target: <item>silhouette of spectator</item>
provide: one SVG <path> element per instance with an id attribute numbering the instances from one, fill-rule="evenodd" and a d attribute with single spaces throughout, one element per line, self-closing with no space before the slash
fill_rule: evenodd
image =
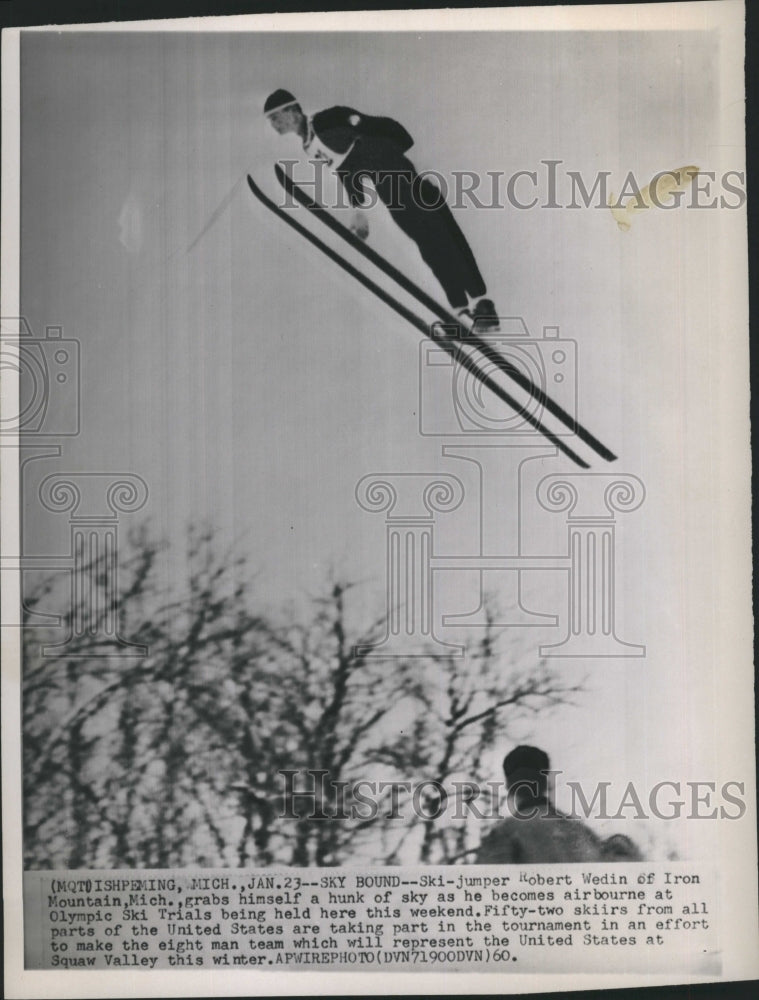
<path id="1" fill-rule="evenodd" d="M 478 864 L 587 862 L 641 860 L 637 847 L 626 837 L 617 834 L 605 842 L 580 821 L 560 813 L 551 801 L 548 788 L 549 756 L 537 747 L 519 745 L 504 758 L 503 767 L 507 789 L 507 802 L 510 815 L 482 839 L 476 858 Z"/>

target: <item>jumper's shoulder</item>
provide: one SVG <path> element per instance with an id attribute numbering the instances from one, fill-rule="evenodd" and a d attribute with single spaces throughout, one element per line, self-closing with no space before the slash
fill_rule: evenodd
<path id="1" fill-rule="evenodd" d="M 313 126 L 317 129 L 329 129 L 339 127 L 348 127 L 355 123 L 350 120 L 357 118 L 360 120 L 363 116 L 353 108 L 338 105 L 327 108 L 315 113 L 312 117 Z"/>

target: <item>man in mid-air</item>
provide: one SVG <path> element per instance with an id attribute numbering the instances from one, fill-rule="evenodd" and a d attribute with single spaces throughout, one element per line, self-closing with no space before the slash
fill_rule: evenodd
<path id="1" fill-rule="evenodd" d="M 361 239 L 366 239 L 369 231 L 366 216 L 358 210 L 366 204 L 364 182 L 369 179 L 397 225 L 416 243 L 423 258 L 441 285 L 453 310 L 463 319 L 476 320 L 479 331 L 497 330 L 499 325 L 494 304 L 487 296 L 486 287 L 471 250 L 441 192 L 429 179 L 421 177 L 405 154 L 413 144 L 413 139 L 401 125 L 389 118 L 364 115 L 348 107 L 335 106 L 306 117 L 296 98 L 288 91 L 280 89 L 273 92 L 265 101 L 264 112 L 278 134 L 296 133 L 300 138 L 305 151 L 311 158 L 325 161 L 340 178 L 355 213 L 350 229 Z"/>

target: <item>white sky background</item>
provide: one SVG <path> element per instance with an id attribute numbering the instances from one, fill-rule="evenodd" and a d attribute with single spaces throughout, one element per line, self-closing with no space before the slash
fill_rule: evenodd
<path id="1" fill-rule="evenodd" d="M 299 155 L 295 140 L 278 138 L 260 116 L 265 95 L 280 85 L 295 92 L 309 111 L 340 103 L 400 120 L 416 139 L 409 155 L 419 169 L 489 171 L 538 170 L 545 198 L 543 159 L 556 159 L 591 182 L 598 170 L 611 171 L 613 191 L 631 169 L 643 185 L 658 171 L 693 164 L 707 170 L 742 169 L 742 150 L 720 149 L 721 105 L 713 34 L 671 33 L 274 34 L 30 33 L 22 38 L 22 311 L 38 335 L 51 323 L 82 342 L 82 434 L 41 471 L 129 471 L 150 485 L 149 517 L 156 534 L 182 547 L 188 522 L 210 520 L 226 546 L 240 539 L 259 575 L 261 600 L 273 607 L 320 592 L 330 566 L 349 579 L 366 581 L 366 603 L 376 611 L 384 583 L 384 519 L 358 509 L 354 485 L 370 471 L 444 471 L 464 476 L 461 463 L 440 458 L 441 439 L 418 434 L 418 335 L 257 205 L 241 183 L 228 209 L 190 254 L 185 251 L 226 194 L 247 171 L 266 179 L 276 158 Z M 619 637 L 648 645 L 646 659 L 558 663 L 571 679 L 587 676 L 590 690 L 580 706 L 542 717 L 522 735 L 543 746 L 569 779 L 626 781 L 752 779 L 722 771 L 711 710 L 722 669 L 712 613 L 726 600 L 712 590 L 717 584 L 720 425 L 714 419 L 726 388 L 715 374 L 720 304 L 715 254 L 741 212 L 685 210 L 641 213 L 622 234 L 607 210 L 467 210 L 457 213 L 502 315 L 522 315 L 534 336 L 551 324 L 579 343 L 580 419 L 620 456 L 612 471 L 637 475 L 647 487 L 645 507 L 619 518 L 619 559 L 623 566 Z M 64 518 L 40 517 L 27 509 L 27 550 L 64 550 L 69 532 Z M 689 823 L 660 830 L 686 858 L 712 851 L 717 825 Z M 395 245 L 403 267 L 443 299 L 400 231 Z M 542 611 L 561 611 L 562 586 L 545 579 Z M 559 515 L 552 540 L 535 533 L 535 548 L 554 553 L 564 537 Z M 540 473 L 571 471 L 565 458 L 541 460 Z M 447 543 L 465 553 L 466 525 L 448 532 Z M 534 647 L 558 636 L 535 630 Z M 645 844 L 648 828 L 627 830 Z M 563 172 L 558 200 L 569 200 Z M 374 227 L 389 246 L 381 218 Z M 165 565 L 167 579 L 182 564 Z"/>

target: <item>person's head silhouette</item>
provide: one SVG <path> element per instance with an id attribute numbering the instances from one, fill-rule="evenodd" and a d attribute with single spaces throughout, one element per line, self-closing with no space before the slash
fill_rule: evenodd
<path id="1" fill-rule="evenodd" d="M 550 761 L 548 755 L 540 749 L 529 745 L 519 745 L 503 759 L 503 768 L 508 794 L 521 804 L 548 799 L 548 774 L 550 767 Z"/>

